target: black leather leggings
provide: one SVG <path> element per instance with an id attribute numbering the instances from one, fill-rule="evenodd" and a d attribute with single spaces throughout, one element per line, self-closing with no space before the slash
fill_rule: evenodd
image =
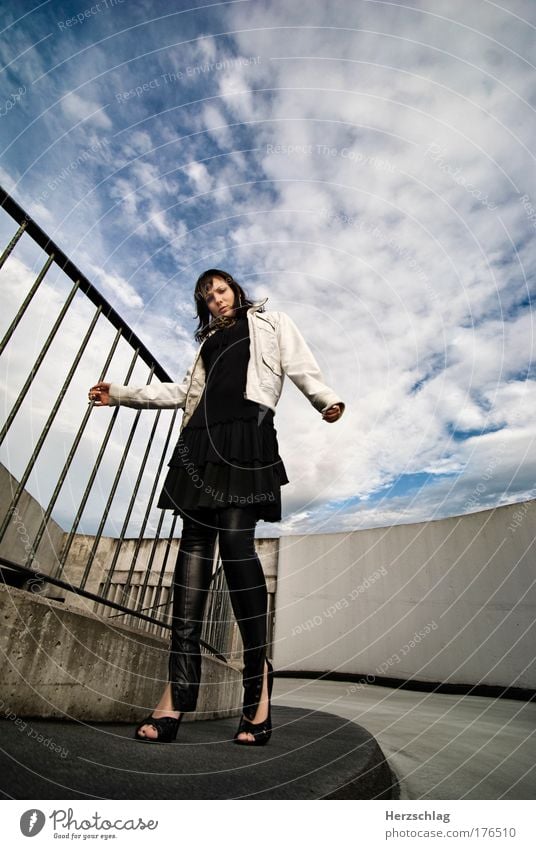
<path id="1" fill-rule="evenodd" d="M 215 510 L 208 508 L 197 510 L 183 520 L 183 530 L 174 574 L 172 635 L 169 662 L 169 678 L 174 709 L 180 711 L 194 711 L 197 703 L 201 671 L 200 637 L 212 571 L 216 538 L 219 534 L 219 551 L 234 613 L 239 627 L 244 647 L 244 660 L 243 678 L 244 691 L 243 712 L 248 719 L 253 719 L 261 697 L 266 649 L 267 588 L 263 570 L 254 545 L 256 518 L 249 508 L 230 506 Z"/>

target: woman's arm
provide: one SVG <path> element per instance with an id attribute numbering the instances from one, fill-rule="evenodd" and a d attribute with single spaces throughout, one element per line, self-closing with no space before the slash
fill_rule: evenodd
<path id="1" fill-rule="evenodd" d="M 92 387 L 89 392 L 90 399 L 96 401 L 95 406 L 125 406 L 139 409 L 168 408 L 184 408 L 185 401 L 193 367 L 193 362 L 181 383 L 162 382 L 162 383 L 149 384 L 139 388 L 112 383 L 99 383 Z"/>
<path id="2" fill-rule="evenodd" d="M 125 406 L 139 409 L 140 408 L 152 409 L 157 408 L 183 408 L 186 397 L 187 383 L 186 379 L 180 384 L 167 382 L 150 384 L 137 388 L 111 383 L 109 390 L 109 406 Z"/>
<path id="3" fill-rule="evenodd" d="M 345 403 L 341 401 L 336 392 L 325 383 L 323 375 L 317 362 L 303 336 L 290 316 L 283 312 L 279 312 L 279 320 L 277 329 L 282 369 L 317 410 L 323 414 L 336 404 L 340 409 L 340 416 L 344 411 Z M 330 414 L 325 420 L 334 420 Z"/>

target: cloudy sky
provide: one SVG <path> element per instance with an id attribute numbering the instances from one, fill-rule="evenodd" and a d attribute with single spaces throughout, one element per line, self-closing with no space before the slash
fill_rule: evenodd
<path id="1" fill-rule="evenodd" d="M 258 524 L 258 536 L 331 531 L 438 519 L 535 497 L 535 381 L 532 308 L 536 271 L 535 70 L 536 4 L 528 0 L 379 2 L 375 0 L 312 0 L 305 6 L 277 0 L 236 0 L 222 3 L 113 1 L 23 3 L 2 4 L 1 183 L 87 275 L 175 379 L 180 381 L 195 352 L 192 290 L 196 277 L 209 266 L 228 268 L 254 298 L 269 296 L 267 307 L 292 315 L 315 353 L 327 381 L 348 405 L 340 422 L 327 424 L 288 379 L 275 418 L 280 449 L 291 483 L 283 488 L 283 522 Z M 14 398 L 70 287 L 55 273 L 45 287 L 37 323 L 23 325 L 2 377 L 9 397 Z M 85 359 L 47 455 L 48 463 L 64 461 L 70 433 L 85 411 L 87 386 L 97 380 L 103 357 L 95 348 Z M 4 273 L 5 327 L 44 259 L 23 240 Z M 19 426 L 33 432 L 47 412 L 46 380 L 63 379 L 59 349 L 54 368 L 42 371 L 43 389 L 36 387 L 33 411 Z M 109 411 L 96 409 L 80 456 L 92 463 Z M 82 304 L 62 343 L 74 351 L 94 312 Z M 26 455 L 13 438 L 1 460 L 18 476 Z M 127 358 L 114 360 L 107 379 L 123 383 Z M 66 495 L 54 515 L 63 524 L 72 515 Z M 13 221 L 0 214 L 2 243 L 13 234 Z M 46 476 L 32 481 L 35 496 L 46 498 Z M 120 455 L 120 433 L 110 447 Z"/>

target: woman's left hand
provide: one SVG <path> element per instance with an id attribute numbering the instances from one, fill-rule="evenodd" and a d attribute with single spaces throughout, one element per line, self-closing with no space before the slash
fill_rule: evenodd
<path id="1" fill-rule="evenodd" d="M 330 422 L 334 422 L 338 420 L 341 416 L 343 412 L 343 406 L 340 404 L 334 404 L 329 408 L 322 414 L 322 418 L 326 421 Z"/>

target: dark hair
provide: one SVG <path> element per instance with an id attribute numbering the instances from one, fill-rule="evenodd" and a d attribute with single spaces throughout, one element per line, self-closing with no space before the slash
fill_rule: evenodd
<path id="1" fill-rule="evenodd" d="M 199 276 L 195 286 L 194 295 L 199 323 L 194 335 L 197 342 L 201 342 L 210 330 L 211 313 L 205 301 L 205 297 L 213 282 L 213 278 L 217 277 L 222 279 L 230 286 L 234 293 L 235 297 L 233 306 L 236 310 L 235 315 L 238 317 L 245 314 L 248 308 L 253 306 L 254 302 L 249 299 L 240 285 L 229 273 L 221 269 L 212 268 L 205 271 Z"/>

